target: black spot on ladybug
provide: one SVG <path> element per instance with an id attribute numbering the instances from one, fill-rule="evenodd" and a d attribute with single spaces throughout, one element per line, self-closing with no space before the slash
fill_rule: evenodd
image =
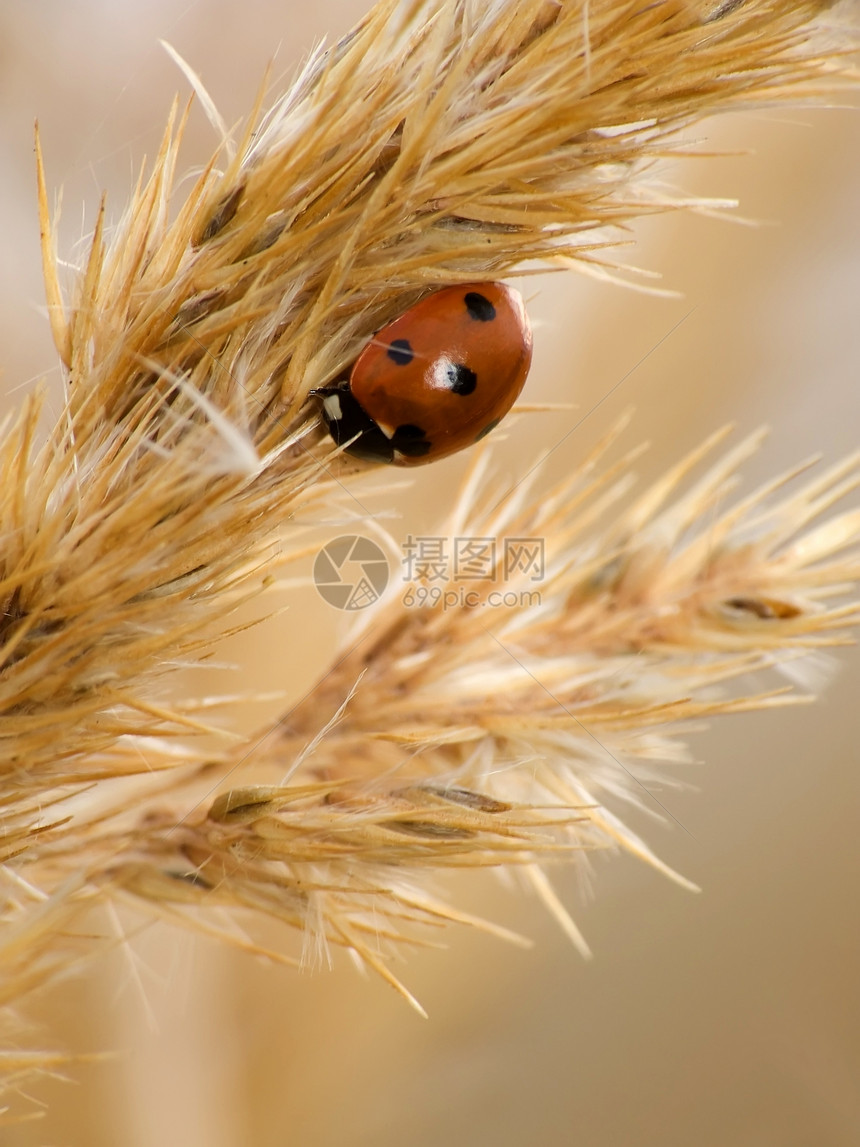
<path id="1" fill-rule="evenodd" d="M 396 444 L 396 450 L 401 454 L 408 457 L 419 457 L 427 455 L 430 451 L 432 447 L 432 442 L 425 440 L 400 443 Z"/>
<path id="2" fill-rule="evenodd" d="M 483 295 L 477 292 L 468 292 L 464 298 L 467 309 L 471 318 L 477 321 L 484 322 L 489 322 L 496 318 L 496 310 L 490 300 Z"/>
<path id="3" fill-rule="evenodd" d="M 397 366 L 404 366 L 410 364 L 414 357 L 414 352 L 408 339 L 394 339 L 387 348 L 387 355 Z"/>
<path id="4" fill-rule="evenodd" d="M 448 385 L 453 393 L 463 396 L 473 393 L 477 384 L 477 374 L 463 363 L 449 363 L 446 372 Z"/>
<path id="5" fill-rule="evenodd" d="M 402 424 L 397 427 L 390 440 L 392 447 L 400 453 L 409 457 L 418 457 L 426 455 L 432 449 L 432 443 L 427 439 L 425 430 L 415 424 Z"/>
<path id="6" fill-rule="evenodd" d="M 378 426 L 373 425 L 362 432 L 356 440 L 346 447 L 346 452 L 353 456 L 367 461 L 391 463 L 394 459 L 394 448 L 389 440 Z"/>
<path id="7" fill-rule="evenodd" d="M 477 435 L 474 440 L 476 442 L 481 440 L 494 430 L 501 422 L 501 418 L 497 418 L 489 422 Z"/>

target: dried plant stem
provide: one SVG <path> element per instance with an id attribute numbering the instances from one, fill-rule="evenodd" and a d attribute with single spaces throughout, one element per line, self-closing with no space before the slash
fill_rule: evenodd
<path id="1" fill-rule="evenodd" d="M 322 435 L 311 390 L 339 376 L 371 333 L 432 286 L 545 268 L 611 268 L 609 249 L 638 215 L 685 206 L 648 182 L 651 161 L 675 152 L 679 130 L 714 111 L 817 94 L 849 79 L 846 37 L 813 22 L 830 8 L 817 0 L 752 0 L 742 3 L 516 0 L 416 3 L 382 0 L 350 36 L 312 58 L 291 89 L 262 115 L 262 97 L 237 141 L 226 137 L 184 201 L 173 196 L 186 113 L 174 107 L 156 160 L 113 225 L 103 202 L 84 264 L 64 296 L 41 154 L 37 159 L 45 273 L 52 331 L 65 372 L 67 406 L 43 443 L 39 439 L 40 395 L 29 398 L 0 439 L 0 807 L 6 886 L 0 1003 L 11 1004 L 79 958 L 73 923 L 80 910 L 115 895 L 211 930 L 210 906 L 249 909 L 303 931 L 307 958 L 344 945 L 397 986 L 386 959 L 397 945 L 462 914 L 423 889 L 427 873 L 451 867 L 517 865 L 557 915 L 563 915 L 540 865 L 620 844 L 660 864 L 609 808 L 614 799 L 641 799 L 658 762 L 683 760 L 678 733 L 690 718 L 785 703 L 781 690 L 749 693 L 743 679 L 843 637 L 858 607 L 830 603 L 856 580 L 860 514 L 825 515 L 859 481 L 856 458 L 787 495 L 778 484 L 723 511 L 737 469 L 758 443 L 746 441 L 689 482 L 717 437 L 638 497 L 629 495 L 631 456 L 611 463 L 605 441 L 549 494 L 526 482 L 501 498 L 482 454 L 467 479 L 449 532 L 545 537 L 547 570 L 539 602 L 498 610 L 382 607 L 304 702 L 246 745 L 197 750 L 184 735 L 212 731 L 195 706 L 170 699 L 168 677 L 228 631 L 235 606 L 266 587 L 278 562 L 301 549 L 300 526 L 309 508 L 346 497 L 357 471 Z"/>

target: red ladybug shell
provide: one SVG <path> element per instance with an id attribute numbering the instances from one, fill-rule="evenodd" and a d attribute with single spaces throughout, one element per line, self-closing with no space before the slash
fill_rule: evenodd
<path id="1" fill-rule="evenodd" d="M 531 363 L 533 338 L 521 295 L 515 290 L 499 282 L 482 282 L 445 288 L 428 296 L 378 332 L 357 358 L 350 375 L 348 390 L 361 409 L 384 435 L 383 444 L 394 451 L 389 460 L 402 465 L 422 464 L 451 454 L 479 440 L 496 426 L 520 395 Z"/>

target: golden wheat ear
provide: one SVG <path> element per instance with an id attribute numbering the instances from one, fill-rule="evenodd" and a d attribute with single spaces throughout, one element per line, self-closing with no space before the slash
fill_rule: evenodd
<path id="1" fill-rule="evenodd" d="M 849 37 L 815 20 L 830 8 L 816 0 L 749 0 L 745 3 L 502 0 L 481 4 L 382 0 L 346 38 L 312 56 L 289 90 L 265 113 L 260 98 L 239 138 L 227 139 L 182 197 L 176 171 L 188 110 L 174 105 L 158 152 L 115 221 L 103 206 L 71 291 L 62 293 L 45 167 L 37 146 L 39 212 L 50 324 L 65 376 L 66 405 L 43 440 L 39 393 L 25 401 L 0 440 L 0 821 L 5 894 L 0 960 L 5 1008 L 76 965 L 91 946 L 81 913 L 117 897 L 212 932 L 224 906 L 283 921 L 302 932 L 309 960 L 344 946 L 397 986 L 388 958 L 462 913 L 426 891 L 429 876 L 446 868 L 517 866 L 583 948 L 544 874 L 546 864 L 619 844 L 659 865 L 647 846 L 619 822 L 612 800 L 647 793 L 654 762 L 684 757 L 676 735 L 689 718 L 785 703 L 770 686 L 751 695 L 742 675 L 781 666 L 819 644 L 843 640 L 856 607 L 831 604 L 856 578 L 857 512 L 826 517 L 834 501 L 857 485 L 856 459 L 788 495 L 771 490 L 717 513 L 752 442 L 733 449 L 688 487 L 683 483 L 716 442 L 682 461 L 648 491 L 628 499 L 631 456 L 611 462 L 601 442 L 556 490 L 498 488 L 479 455 L 446 533 L 544 539 L 546 564 L 540 599 L 516 598 L 486 620 L 475 604 L 409 610 L 385 602 L 299 706 L 241 748 L 208 719 L 207 701 L 174 698 L 173 670 L 202 659 L 231 627 L 236 606 L 268 585 L 282 561 L 305 550 L 309 511 L 344 498 L 364 514 L 358 471 L 325 436 L 311 392 L 340 377 L 371 334 L 433 288 L 544 268 L 612 266 L 611 248 L 639 215 L 701 204 L 668 198 L 645 180 L 650 162 L 675 150 L 679 131 L 712 112 L 818 95 L 850 82 Z M 5 1061 L 10 1087 L 39 1063 L 11 1054 Z"/>

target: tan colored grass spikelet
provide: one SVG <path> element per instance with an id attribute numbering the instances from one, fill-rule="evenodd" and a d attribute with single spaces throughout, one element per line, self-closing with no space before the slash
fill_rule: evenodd
<path id="1" fill-rule="evenodd" d="M 723 510 L 738 467 L 758 443 L 742 443 L 685 486 L 718 437 L 638 497 L 628 493 L 632 454 L 613 463 L 603 442 L 554 491 L 540 493 L 537 473 L 508 493 L 496 487 L 486 453 L 474 463 L 448 531 L 544 538 L 546 570 L 537 598 L 528 571 L 509 571 L 514 604 L 482 609 L 499 578 L 497 565 L 470 604 L 409 609 L 392 597 L 303 703 L 247 744 L 195 748 L 187 735 L 211 731 L 204 705 L 172 699 L 168 677 L 228 632 L 234 607 L 265 588 L 279 562 L 304 545 L 300 527 L 309 508 L 349 495 L 360 464 L 344 459 L 321 432 L 313 389 L 338 377 L 373 331 L 433 286 L 543 268 L 611 266 L 610 250 L 637 216 L 685 205 L 648 183 L 649 162 L 674 151 L 679 129 L 720 109 L 819 94 L 849 80 L 846 37 L 813 22 L 830 7 L 816 0 L 750 0 L 746 3 L 512 0 L 479 3 L 382 1 L 348 37 L 313 55 L 289 91 L 264 113 L 262 94 L 241 134 L 227 137 L 181 202 L 175 187 L 187 110 L 173 106 L 160 149 L 116 222 L 103 202 L 85 259 L 64 294 L 43 160 L 38 154 L 39 201 L 50 324 L 65 373 L 67 405 L 43 440 L 38 392 L 7 423 L 0 441 L 0 844 L 4 882 L 0 1004 L 9 1007 L 83 958 L 88 945 L 75 923 L 89 907 L 115 897 L 213 932 L 213 906 L 249 911 L 302 930 L 308 959 L 345 946 L 398 986 L 387 960 L 401 944 L 424 942 L 441 923 L 468 919 L 427 888 L 430 873 L 448 868 L 517 866 L 580 945 L 540 866 L 618 844 L 661 863 L 617 818 L 612 802 L 651 799 L 646 787 L 659 762 L 683 760 L 684 721 L 789 700 L 771 681 L 752 691 L 746 676 L 791 668 L 813 647 L 840 641 L 857 612 L 844 596 L 857 577 L 858 512 L 826 515 L 858 483 L 856 458 L 787 494 L 781 484 Z M 6 1081 L 15 1086 L 30 1061 L 10 1056 Z"/>
<path id="2" fill-rule="evenodd" d="M 201 777 L 200 798 L 178 826 L 168 817 L 137 836 L 135 857 L 116 877 L 139 895 L 199 909 L 208 902 L 259 907 L 312 931 L 322 946 L 334 941 L 364 952 L 362 929 L 404 941 L 418 919 L 413 881 L 424 868 L 519 865 L 572 934 L 580 940 L 536 865 L 569 860 L 570 852 L 622 846 L 681 882 L 617 816 L 612 806 L 632 801 L 661 814 L 667 811 L 648 786 L 668 780 L 664 765 L 688 759 L 681 737 L 696 719 L 807 701 L 786 682 L 804 680 L 803 660 L 814 649 L 843 642 L 860 606 L 830 603 L 860 576 L 860 512 L 848 510 L 814 526 L 812 521 L 860 483 L 857 457 L 784 494 L 796 471 L 721 510 L 740 465 L 760 445 L 758 434 L 730 450 L 684 491 L 689 474 L 726 435 L 723 431 L 636 498 L 629 495 L 629 457 L 600 470 L 605 441 L 567 479 L 540 501 L 521 487 L 497 503 L 485 456 L 477 460 L 448 526 L 448 536 L 542 538 L 547 570 L 537 586 L 528 568 L 503 577 L 501 549 L 497 565 L 456 604 L 429 596 L 423 608 L 404 609 L 403 586 L 357 635 L 310 698 L 219 762 L 220 775 L 234 786 L 212 801 L 210 771 Z M 291 777 L 298 768 L 317 783 L 240 785 L 244 775 Z M 503 588 L 508 605 L 488 607 Z"/>

